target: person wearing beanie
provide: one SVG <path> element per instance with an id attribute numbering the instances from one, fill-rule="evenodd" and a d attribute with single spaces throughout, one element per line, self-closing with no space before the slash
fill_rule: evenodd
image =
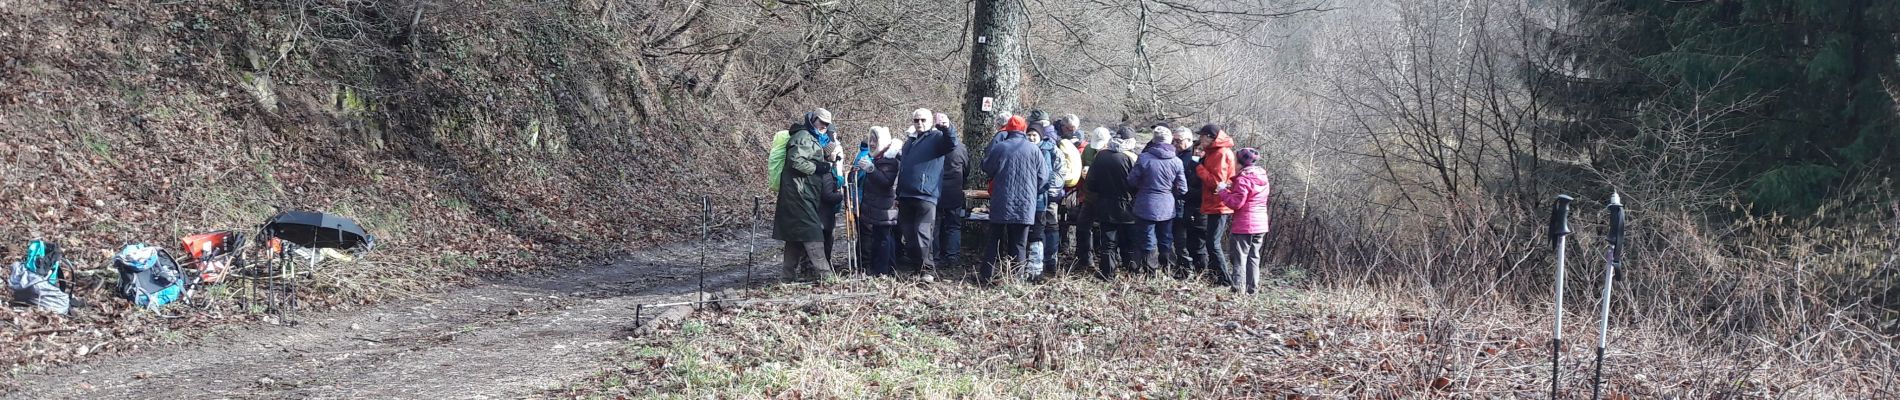
<path id="1" fill-rule="evenodd" d="M 1044 187 L 1045 194 L 1037 198 L 1035 223 L 1031 225 L 1028 244 L 1028 258 L 1025 263 L 1026 277 L 1032 281 L 1041 281 L 1046 266 L 1053 263 L 1055 246 L 1060 245 L 1052 236 L 1056 231 L 1056 221 L 1058 205 L 1061 199 L 1063 183 L 1061 176 L 1066 168 L 1059 154 L 1058 144 L 1053 138 L 1055 130 L 1046 121 L 1030 122 L 1030 128 L 1026 133 L 1027 140 L 1035 145 L 1045 166 L 1050 173 Z"/>
<path id="2" fill-rule="evenodd" d="M 817 279 L 826 280 L 832 278 L 832 270 L 824 247 L 826 239 L 825 217 L 821 212 L 823 199 L 835 179 L 832 173 L 836 160 L 820 141 L 822 136 L 828 141 L 832 120 L 831 113 L 823 108 L 805 114 L 803 124 L 795 126 L 787 139 L 784 163 L 774 212 L 773 238 L 784 242 L 782 281 L 805 280 L 808 272 Z"/>
<path id="3" fill-rule="evenodd" d="M 1217 194 L 1224 204 L 1234 210 L 1232 232 L 1234 236 L 1237 258 L 1229 280 L 1233 291 L 1251 294 L 1256 293 L 1264 256 L 1263 251 L 1265 236 L 1269 232 L 1270 222 L 1269 196 L 1271 192 L 1270 180 L 1267 171 L 1258 164 L 1259 152 L 1251 147 L 1238 152 L 1236 162 L 1242 168 L 1231 184 Z"/>
<path id="4" fill-rule="evenodd" d="M 936 204 L 934 241 L 930 246 L 919 247 L 920 250 L 934 252 L 936 264 L 957 266 L 961 264 L 962 233 L 964 221 L 968 216 L 964 193 L 968 158 L 966 145 L 959 140 L 952 140 L 952 151 L 945 156 L 942 169 L 939 200 Z M 954 125 L 945 113 L 934 113 L 935 128 L 950 137 L 958 137 Z"/>
<path id="5" fill-rule="evenodd" d="M 860 212 L 866 229 L 862 230 L 864 237 L 860 242 L 866 247 L 869 261 L 867 273 L 871 275 L 894 275 L 895 229 L 898 224 L 898 214 L 896 202 L 896 185 L 900 164 L 899 160 L 902 150 L 902 143 L 892 136 L 888 128 L 877 126 L 872 128 L 872 159 L 859 161 L 858 168 L 866 173 L 859 181 L 861 195 Z"/>
<path id="6" fill-rule="evenodd" d="M 1042 152 L 1027 137 L 1027 123 L 1020 116 L 1011 116 L 1001 127 L 1001 139 L 992 143 L 986 151 L 980 168 L 991 178 L 990 215 L 991 234 L 988 247 L 996 254 L 979 267 L 979 284 L 992 284 L 998 267 L 1009 269 L 1004 263 L 1022 263 L 1028 261 L 1028 247 L 1031 228 L 1037 221 L 1038 206 L 1048 192 L 1052 174 Z"/>
<path id="7" fill-rule="evenodd" d="M 1177 217 L 1174 225 L 1176 246 L 1175 246 L 1173 275 L 1178 279 L 1185 279 L 1191 276 L 1204 273 L 1206 264 L 1205 237 L 1205 216 L 1200 210 L 1199 205 L 1203 190 L 1201 181 L 1197 173 L 1185 173 L 1189 192 L 1176 198 Z M 1184 129 L 1177 129 L 1175 143 L 1185 171 L 1196 171 L 1201 159 L 1194 145 L 1196 137 Z"/>
<path id="8" fill-rule="evenodd" d="M 1198 131 L 1202 159 L 1195 172 L 1202 182 L 1201 212 L 1206 215 L 1204 225 L 1207 236 L 1203 242 L 1206 249 L 1208 273 L 1216 276 L 1217 284 L 1230 285 L 1228 278 L 1232 276 L 1224 248 L 1233 210 L 1222 203 L 1217 194 L 1220 188 L 1230 185 L 1233 178 L 1239 171 L 1234 152 L 1234 140 L 1219 126 L 1211 123 L 1202 126 Z"/>
<path id="9" fill-rule="evenodd" d="M 1134 167 L 1133 157 L 1124 149 L 1130 142 L 1122 139 L 1105 139 L 1103 148 L 1093 159 L 1089 168 L 1089 174 L 1085 177 L 1090 218 L 1097 224 L 1094 252 L 1088 254 L 1095 262 L 1099 276 L 1105 279 L 1114 279 L 1116 271 L 1129 269 L 1134 257 L 1133 237 L 1127 234 L 1136 221 L 1132 208 L 1133 187 L 1128 179 Z"/>
<path id="10" fill-rule="evenodd" d="M 1136 189 L 1132 209 L 1137 220 L 1129 235 L 1140 240 L 1135 260 L 1141 272 L 1152 273 L 1162 266 L 1160 254 L 1172 254 L 1172 223 L 1174 216 L 1174 198 L 1187 192 L 1183 166 L 1172 143 L 1173 133 L 1165 127 L 1157 126 L 1154 130 L 1153 138 L 1136 161 L 1134 170 L 1129 174 L 1128 183 Z"/>
<path id="11" fill-rule="evenodd" d="M 1136 130 L 1129 126 L 1124 125 L 1117 128 L 1115 132 L 1116 140 L 1120 142 L 1120 150 L 1129 156 L 1131 160 L 1138 160 L 1139 156 L 1139 152 L 1143 149 L 1140 139 L 1136 136 Z"/>
<path id="12" fill-rule="evenodd" d="M 1112 133 L 1107 127 L 1098 127 L 1090 131 L 1089 139 L 1081 149 L 1079 163 L 1082 175 L 1080 180 L 1074 189 L 1080 202 L 1075 208 L 1077 224 L 1074 245 L 1074 253 L 1075 263 L 1083 268 L 1095 265 L 1096 255 L 1094 251 L 1100 247 L 1098 241 L 1104 237 L 1095 221 L 1088 188 L 1088 181 L 1095 156 L 1112 141 Z"/>

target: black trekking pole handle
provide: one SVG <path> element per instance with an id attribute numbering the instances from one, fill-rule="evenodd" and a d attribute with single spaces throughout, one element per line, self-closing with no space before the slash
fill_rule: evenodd
<path id="1" fill-rule="evenodd" d="M 1574 201 L 1573 197 L 1566 195 L 1558 195 L 1555 199 L 1552 209 L 1549 221 L 1548 235 L 1554 243 L 1572 232 L 1569 227 L 1567 221 L 1570 210 L 1570 204 Z"/>
<path id="2" fill-rule="evenodd" d="M 1574 201 L 1573 197 L 1566 195 L 1558 195 L 1552 208 L 1549 224 L 1549 236 L 1556 251 L 1557 260 L 1554 289 L 1554 319 L 1551 362 L 1552 366 L 1552 386 L 1551 399 L 1558 399 L 1561 388 L 1560 369 L 1560 356 L 1562 349 L 1562 337 L 1565 270 L 1565 238 L 1571 231 L 1567 222 L 1570 203 Z"/>
<path id="3" fill-rule="evenodd" d="M 1601 399 L 1602 371 L 1605 352 L 1607 347 L 1608 323 L 1612 290 L 1617 268 L 1622 260 L 1622 241 L 1625 234 L 1625 218 L 1624 207 L 1620 200 L 1620 195 L 1613 193 L 1607 207 L 1610 214 L 1610 228 L 1608 239 L 1611 248 L 1606 260 L 1600 311 L 1599 342 L 1595 356 L 1595 370 L 1592 379 L 1592 399 Z"/>

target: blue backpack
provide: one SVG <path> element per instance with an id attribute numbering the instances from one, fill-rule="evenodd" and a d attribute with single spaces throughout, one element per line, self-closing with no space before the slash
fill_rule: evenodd
<path id="1" fill-rule="evenodd" d="M 60 314 L 66 314 L 70 310 L 71 298 L 61 286 L 60 276 L 63 265 L 63 255 L 57 244 L 36 240 L 29 243 L 24 259 L 9 266 L 10 273 L 5 284 L 11 293 L 10 302 L 34 306 Z"/>
<path id="2" fill-rule="evenodd" d="M 153 310 L 177 300 L 182 297 L 186 276 L 172 257 L 161 248 L 140 244 L 132 244 L 124 247 L 113 259 L 114 265 L 120 276 L 119 293 L 121 297 L 132 301 L 137 305 Z"/>
<path id="3" fill-rule="evenodd" d="M 57 286 L 61 283 L 59 278 L 63 261 L 63 254 L 57 245 L 40 240 L 34 240 L 29 243 L 23 264 L 26 271 L 45 277 L 49 283 Z"/>

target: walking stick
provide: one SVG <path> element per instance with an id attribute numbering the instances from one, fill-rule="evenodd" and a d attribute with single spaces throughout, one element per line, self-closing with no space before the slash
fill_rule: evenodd
<path id="1" fill-rule="evenodd" d="M 756 262 L 755 257 L 758 238 L 754 237 L 747 237 L 746 240 L 748 244 L 747 261 L 746 287 L 749 291 L 754 285 L 754 269 Z M 748 224 L 748 236 L 756 235 L 757 231 L 757 222 L 759 218 L 761 203 L 761 197 L 755 195 L 752 210 Z"/>
<path id="2" fill-rule="evenodd" d="M 1603 359 L 1607 345 L 1608 329 L 1611 295 L 1616 268 L 1622 259 L 1621 245 L 1624 234 L 1624 211 L 1619 195 L 1613 192 L 1608 208 L 1610 213 L 1610 230 L 1609 234 L 1610 252 L 1606 257 L 1606 264 L 1600 310 L 1599 343 L 1596 350 L 1595 370 L 1592 382 L 1592 399 L 1602 399 L 1600 390 Z"/>
<path id="3" fill-rule="evenodd" d="M 1562 346 L 1563 308 L 1565 275 L 1565 239 L 1571 232 L 1567 224 L 1569 205 L 1574 199 L 1567 195 L 1558 195 L 1555 200 L 1549 224 L 1549 235 L 1555 249 L 1557 258 L 1554 296 L 1555 300 L 1554 311 L 1554 323 L 1552 345 L 1552 399 L 1558 399 L 1561 386 L 1559 363 Z"/>
<path id="4" fill-rule="evenodd" d="M 860 273 L 858 256 L 859 248 L 856 239 L 859 235 L 857 234 L 858 222 L 858 208 L 862 205 L 858 204 L 857 192 L 858 180 L 855 173 L 851 173 L 846 177 L 844 208 L 845 230 L 844 241 L 848 249 L 846 259 L 846 269 L 854 273 Z"/>
<path id="5" fill-rule="evenodd" d="M 700 221 L 702 228 L 702 235 L 699 268 L 699 299 L 704 302 L 706 295 L 706 284 L 707 254 L 710 250 L 708 246 L 710 239 L 710 231 L 709 227 L 710 219 L 710 209 L 709 196 L 702 196 L 702 217 Z"/>

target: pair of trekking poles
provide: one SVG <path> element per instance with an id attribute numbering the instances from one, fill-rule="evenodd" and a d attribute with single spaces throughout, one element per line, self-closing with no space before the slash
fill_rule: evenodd
<path id="1" fill-rule="evenodd" d="M 1568 225 L 1569 204 L 1575 199 L 1567 195 L 1558 195 L 1556 199 L 1549 224 L 1549 236 L 1556 250 L 1554 325 L 1552 344 L 1552 399 L 1560 398 L 1561 383 L 1559 366 L 1563 339 L 1563 329 L 1565 269 L 1565 240 L 1571 232 Z M 1624 209 L 1618 194 L 1612 193 L 1608 206 L 1610 229 L 1608 237 L 1611 251 L 1607 253 L 1600 308 L 1599 341 L 1595 355 L 1595 371 L 1592 380 L 1592 399 L 1601 399 L 1602 367 L 1607 341 L 1610 300 L 1616 269 L 1622 260 L 1622 240 L 1624 236 Z"/>

